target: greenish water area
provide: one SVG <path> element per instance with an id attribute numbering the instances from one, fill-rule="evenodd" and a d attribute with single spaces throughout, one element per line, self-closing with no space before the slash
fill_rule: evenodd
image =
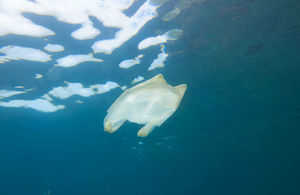
<path id="1" fill-rule="evenodd" d="M 86 97 L 75 94 L 68 99 L 54 99 L 55 105 L 65 104 L 65 108 L 54 112 L 45 112 L 23 106 L 19 108 L 0 106 L 0 195 L 117 195 L 121 194 L 166 195 L 170 194 L 211 195 L 238 195 L 299 194 L 300 130 L 300 0 L 214 0 L 190 1 L 170 0 L 157 8 L 158 16 L 143 26 L 136 35 L 110 54 L 94 52 L 94 57 L 103 59 L 103 63 L 89 62 L 70 68 L 54 66 L 56 62 L 50 61 L 43 63 L 34 61 L 14 60 L 0 64 L 0 88 L 13 90 L 15 86 L 22 85 L 27 89 L 35 89 L 26 93 L 1 99 L 0 103 L 17 99 L 34 100 L 57 86 L 66 86 L 65 81 L 73 83 L 79 82 L 86 86 L 113 81 L 122 86 L 132 87 L 131 80 L 141 74 L 146 80 L 161 73 L 169 84 L 173 86 L 185 83 L 188 87 L 179 106 L 172 116 L 144 138 L 136 136 L 142 125 L 126 121 L 120 129 L 112 134 L 104 132 L 103 121 L 108 109 L 124 90 L 118 87 L 102 94 Z M 50 16 L 25 13 L 25 17 L 56 32 L 56 36 L 35 37 L 10 34 L 0 37 L 0 47 L 15 45 L 42 49 L 46 37 L 48 42 L 59 43 L 65 47 L 64 52 L 52 54 L 53 60 L 71 54 L 87 54 L 92 52 L 91 47 L 95 40 L 74 40 L 69 34 L 81 25 L 64 23 Z M 159 44 L 141 51 L 137 49 L 138 43 L 145 38 L 163 34 L 171 29 L 181 29 L 183 32 L 177 40 L 170 40 L 163 44 L 168 55 L 164 67 L 148 71 L 149 66 L 162 50 Z M 90 17 L 95 27 L 101 30 L 101 34 L 94 39 L 111 39 L 118 28 L 104 26 L 95 17 Z M 144 55 L 139 64 L 127 69 L 121 69 L 118 65 L 122 60 L 134 58 L 140 54 Z M 146 1 L 137 0 L 125 13 L 130 16 Z M 168 21 L 162 17 L 176 6 L 182 11 Z M 35 72 L 43 75 L 43 79 L 33 79 Z"/>

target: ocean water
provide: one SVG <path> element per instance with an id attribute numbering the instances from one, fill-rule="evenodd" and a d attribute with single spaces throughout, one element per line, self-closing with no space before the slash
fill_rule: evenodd
<path id="1" fill-rule="evenodd" d="M 13 60 L 0 64 L 0 90 L 17 90 L 34 89 L 23 94 L 2 98 L 0 102 L 8 102 L 12 100 L 35 100 L 55 87 L 68 85 L 63 82 L 80 83 L 85 87 L 113 81 L 122 86 L 132 87 L 130 82 L 139 75 L 149 79 L 161 72 L 169 84 L 173 86 L 186 83 L 188 87 L 180 105 L 174 114 L 145 138 L 138 137 L 137 132 L 143 125 L 126 122 L 117 132 L 110 134 L 104 131 L 103 120 L 109 107 L 123 91 L 118 87 L 107 92 L 86 97 L 75 94 L 64 100 L 53 96 L 53 105 L 65 105 L 65 109 L 49 112 L 23 107 L 0 107 L 0 195 L 82 195 L 147 194 L 237 195 L 300 194 L 299 185 L 300 89 L 300 13 L 300 2 L 296 0 L 209 0 L 189 1 L 169 0 L 157 8 L 158 15 L 141 27 L 137 33 L 110 54 L 94 52 L 94 57 L 103 59 L 102 63 L 86 62 L 70 68 L 54 66 L 56 59 L 72 54 L 85 54 L 92 53 L 91 45 L 96 41 L 114 38 L 118 28 L 106 26 L 94 17 L 89 17 L 95 28 L 101 30 L 101 34 L 89 40 L 77 40 L 69 35 L 81 26 L 60 21 L 52 15 L 41 15 L 30 12 L 23 14 L 26 18 L 55 32 L 57 35 L 39 37 L 10 33 L 0 37 L 0 48 L 10 45 L 39 49 L 52 55 L 52 61 L 40 62 L 29 60 Z M 176 40 L 171 40 L 164 43 L 165 51 L 168 55 L 164 67 L 148 71 L 148 67 L 161 51 L 160 45 L 156 45 L 143 50 L 137 48 L 138 43 L 147 37 L 161 35 L 172 29 L 181 29 L 184 33 Z M 131 59 L 144 53 L 141 63 L 127 69 L 121 69 L 118 65 L 123 59 Z M 54 54 L 42 49 L 48 43 L 56 43 L 64 46 L 65 50 Z M 131 17 L 146 1 L 138 0 L 123 12 Z M 164 21 L 162 16 L 176 7 L 181 6 L 181 12 L 172 20 Z M 34 79 L 36 73 L 43 75 L 41 79 Z M 21 85 L 24 89 L 14 88 Z"/>

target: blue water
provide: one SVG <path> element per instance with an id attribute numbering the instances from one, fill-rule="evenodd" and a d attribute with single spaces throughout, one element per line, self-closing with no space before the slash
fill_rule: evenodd
<path id="1" fill-rule="evenodd" d="M 142 75 L 149 78 L 163 72 L 166 80 L 173 85 L 185 83 L 189 86 L 178 110 L 161 127 L 157 128 L 146 138 L 136 137 L 137 130 L 142 126 L 127 122 L 114 134 L 104 133 L 102 122 L 109 107 L 122 92 L 119 88 L 104 94 L 87 98 L 73 96 L 68 101 L 66 109 L 53 113 L 42 113 L 34 110 L 21 108 L 0 108 L 0 195 L 63 195 L 150 194 L 248 195 L 285 194 L 300 194 L 299 185 L 300 90 L 300 13 L 300 2 L 296 0 L 210 0 L 200 5 L 196 4 L 169 23 L 163 23 L 160 19 L 156 19 L 147 24 L 139 33 L 110 56 L 100 54 L 94 55 L 104 59 L 104 64 L 88 63 L 69 69 L 53 68 L 53 62 L 43 64 L 24 61 L 14 61 L 0 65 L 0 88 L 7 88 L 23 84 L 26 88 L 37 87 L 34 92 L 18 96 L 25 99 L 32 99 L 48 91 L 54 86 L 62 85 L 63 81 L 78 82 L 88 85 L 113 80 L 122 85 L 128 84 L 133 78 Z M 147 68 L 153 57 L 159 53 L 159 47 L 150 48 L 147 52 L 143 63 L 127 70 L 120 69 L 117 65 L 122 59 L 138 55 L 136 44 L 144 37 L 151 36 L 155 29 L 164 31 L 170 28 L 179 27 L 184 30 L 184 36 L 175 42 L 166 45 L 166 51 L 170 55 L 164 68 L 148 72 Z M 28 14 L 28 17 L 56 30 L 57 36 L 48 38 L 50 42 L 61 43 L 69 53 L 86 53 L 94 41 L 76 41 L 68 35 L 79 26 L 58 23 L 54 18 L 36 16 Z M 43 48 L 45 44 L 41 38 L 22 37 L 14 35 L 0 37 L 1 47 L 10 44 Z M 44 80 L 34 80 L 31 75 L 39 72 L 46 76 Z M 63 57 L 66 53 L 56 53 L 53 58 Z M 76 99 L 84 100 L 84 104 L 73 103 Z M 161 8 L 161 12 L 173 3 L 170 3 Z M 106 32 L 103 36 L 112 36 Z"/>

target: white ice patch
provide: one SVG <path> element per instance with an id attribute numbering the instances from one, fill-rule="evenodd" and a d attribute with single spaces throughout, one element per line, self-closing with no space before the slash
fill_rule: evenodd
<path id="1" fill-rule="evenodd" d="M 37 24 L 22 15 L 24 13 L 31 13 L 39 15 L 43 15 L 52 16 L 61 22 L 80 25 L 82 26 L 73 32 L 71 33 L 72 37 L 79 40 L 90 39 L 94 38 L 101 33 L 100 31 L 94 27 L 92 22 L 89 17 L 91 16 L 96 18 L 106 27 L 120 28 L 113 39 L 95 42 L 92 47 L 95 53 L 105 53 L 110 54 L 115 49 L 119 47 L 136 34 L 145 24 L 158 15 L 156 9 L 160 6 L 159 3 L 155 5 L 151 0 L 147 0 L 130 18 L 122 12 L 128 8 L 133 4 L 134 0 L 81 0 L 37 0 L 33 1 L 27 0 L 12 0 L 6 1 L 2 0 L 0 4 L 0 37 L 11 33 L 14 34 L 42 37 L 56 34 L 53 31 L 43 26 Z"/>
<path id="2" fill-rule="evenodd" d="M 44 94 L 41 98 L 45 99 L 49 101 L 53 101 L 53 100 L 48 94 Z"/>
<path id="3" fill-rule="evenodd" d="M 98 33 L 89 17 L 92 16 L 98 19 L 104 26 L 122 28 L 128 22 L 128 17 L 121 12 L 130 7 L 134 0 L 85 0 L 37 0 L 33 1 L 27 0 L 11 0 L 7 1 L 1 1 L 0 20 L 1 27 L 0 28 L 0 37 L 10 33 L 21 35 L 36 36 L 38 37 L 43 36 L 54 35 L 55 33 L 45 27 L 36 24 L 22 15 L 22 13 L 29 13 L 53 16 L 58 20 L 65 23 L 74 24 L 80 24 L 83 26 L 83 30 L 75 31 L 72 37 L 82 39 L 91 38 Z M 89 36 L 81 36 L 82 32 L 86 32 Z M 88 23 L 89 27 L 85 27 Z"/>
<path id="4" fill-rule="evenodd" d="M 71 36 L 76 39 L 79 40 L 83 40 L 92 39 L 99 35 L 101 33 L 100 30 L 99 30 L 95 28 L 91 25 L 83 25 L 81 28 L 71 33 Z"/>
<path id="5" fill-rule="evenodd" d="M 54 97 L 62 99 L 66 99 L 72 96 L 73 95 L 78 95 L 86 97 L 88 97 L 94 94 L 93 90 L 89 88 L 84 88 L 82 84 L 80 83 L 66 83 L 69 85 L 66 87 L 57 87 L 52 89 L 48 94 Z"/>
<path id="6" fill-rule="evenodd" d="M 21 107 L 34 109 L 38 111 L 45 112 L 54 112 L 65 108 L 65 106 L 63 105 L 55 105 L 51 103 L 47 100 L 43 99 L 36 99 L 34 100 L 13 100 L 6 102 L 4 102 L 0 101 L 0 106 L 4 107 L 8 107 L 19 108 Z"/>
<path id="7" fill-rule="evenodd" d="M 24 89 L 24 87 L 22 86 L 17 86 L 14 88 L 19 89 L 23 89 L 22 91 L 12 90 L 0 90 L 0 99 L 7 98 L 15 95 L 22 94 L 26 93 L 33 90 L 35 88 L 28 89 Z"/>
<path id="8" fill-rule="evenodd" d="M 56 44 L 48 44 L 43 48 L 49 52 L 59 52 L 64 51 L 64 47 L 62 45 Z"/>
<path id="9" fill-rule="evenodd" d="M 52 89 L 52 90 L 45 94 L 40 98 L 33 100 L 13 100 L 6 102 L 0 101 L 0 106 L 4 107 L 8 107 L 19 108 L 21 107 L 34 109 L 38 111 L 45 112 L 55 112 L 66 107 L 63 105 L 55 105 L 51 103 L 53 97 L 61 99 L 66 99 L 74 95 L 77 95 L 85 97 L 89 97 L 93 95 L 100 94 L 107 92 L 120 86 L 116 83 L 111 81 L 109 81 L 104 84 L 100 84 L 92 85 L 85 89 L 81 83 L 70 83 L 66 82 L 68 87 L 57 87 Z M 0 90 L 0 99 L 1 99 L 15 95 L 25 93 L 33 89 L 29 89 L 24 91 L 18 91 Z M 83 103 L 80 101 L 75 101 L 78 103 Z"/>
<path id="10" fill-rule="evenodd" d="M 59 63 L 54 66 L 65 67 L 72 67 L 77 65 L 83 62 L 91 61 L 98 62 L 103 62 L 103 60 L 102 59 L 94 58 L 91 54 L 89 55 L 70 55 L 60 58 L 56 61 Z"/>
<path id="11" fill-rule="evenodd" d="M 43 75 L 41 74 L 35 74 L 35 79 L 39 79 L 43 78 Z"/>
<path id="12" fill-rule="evenodd" d="M 169 40 L 175 40 L 179 38 L 182 35 L 183 31 L 179 29 L 175 29 L 171 30 L 162 35 L 159 35 L 155 37 L 150 37 L 143 40 L 139 43 L 138 48 L 140 50 L 145 49 L 151 46 L 156 45 L 167 42 Z"/>
<path id="13" fill-rule="evenodd" d="M 162 35 L 161 35 L 154 37 L 150 37 L 143 40 L 138 44 L 138 49 L 140 50 L 145 49 L 151 46 L 156 45 L 167 42 L 167 40 L 166 36 Z"/>
<path id="14" fill-rule="evenodd" d="M 120 68 L 124 68 L 127 69 L 137 64 L 140 64 L 140 58 L 144 57 L 142 56 L 144 55 L 140 55 L 138 56 L 133 59 L 127 59 L 121 62 L 119 65 Z"/>
<path id="15" fill-rule="evenodd" d="M 138 76 L 138 77 L 134 79 L 131 83 L 132 84 L 134 84 L 144 80 L 144 77 L 140 76 Z"/>
<path id="16" fill-rule="evenodd" d="M 0 90 L 0 99 L 6 98 L 9 97 L 20 94 L 26 93 L 28 91 L 23 91 L 9 90 Z"/>
<path id="17" fill-rule="evenodd" d="M 4 53 L 6 55 L 4 56 L 0 56 L 0 63 L 3 63 L 12 60 L 24 60 L 33 61 L 46 62 L 51 60 L 51 56 L 40 50 L 31 48 L 15 46 L 5 46 L 0 49 L 0 53 Z"/>
<path id="18" fill-rule="evenodd" d="M 66 82 L 68 86 L 66 87 L 57 87 L 52 89 L 48 94 L 54 97 L 61 99 L 66 99 L 74 95 L 77 95 L 85 97 L 89 97 L 96 94 L 99 94 L 107 92 L 119 86 L 118 84 L 114 82 L 109 81 L 105 83 L 107 84 L 101 84 L 91 85 L 90 87 L 86 88 L 85 89 L 81 83 L 72 83 Z"/>
<path id="19" fill-rule="evenodd" d="M 35 24 L 30 20 L 26 18 L 22 15 L 22 13 L 27 12 L 37 13 L 40 8 L 36 3 L 26 0 L 11 0 L 7 1 L 1 1 L 0 5 L 1 9 L 0 14 L 0 25 L 1 23 L 0 32 L 0 36 L 3 36 L 10 33 L 14 34 L 40 37 L 45 36 L 52 35 L 56 34 L 54 32 L 42 26 Z"/>
<path id="20" fill-rule="evenodd" d="M 120 87 L 123 91 L 127 89 L 127 86 L 122 86 Z"/>
<path id="21" fill-rule="evenodd" d="M 156 68 L 160 68 L 164 67 L 164 62 L 166 59 L 168 55 L 167 53 L 163 52 L 159 54 L 157 58 L 153 61 L 148 69 L 148 71 L 152 70 Z"/>
<path id="22" fill-rule="evenodd" d="M 13 88 L 18 89 L 24 89 L 24 86 L 16 86 Z"/>
<path id="23" fill-rule="evenodd" d="M 104 84 L 100 84 L 92 85 L 89 87 L 92 88 L 95 94 L 101 94 L 109 91 L 115 88 L 119 87 L 119 85 L 115 82 L 109 81 Z"/>
<path id="24" fill-rule="evenodd" d="M 116 33 L 115 38 L 111 39 L 98 41 L 93 44 L 92 47 L 95 53 L 103 53 L 110 54 L 117 48 L 118 48 L 135 35 L 136 35 L 141 28 L 148 22 L 158 15 L 156 11 L 156 9 L 160 6 L 156 5 L 152 5 L 149 0 L 148 0 L 137 10 L 133 16 L 125 20 L 124 20 L 122 25 L 121 30 Z"/>

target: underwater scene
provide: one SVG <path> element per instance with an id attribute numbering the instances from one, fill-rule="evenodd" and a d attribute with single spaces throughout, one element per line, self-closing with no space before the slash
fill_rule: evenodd
<path id="1" fill-rule="evenodd" d="M 0 0 L 0 195 L 187 195 L 265 195 L 300 194 L 300 100 L 300 1 L 296 0 Z"/>

